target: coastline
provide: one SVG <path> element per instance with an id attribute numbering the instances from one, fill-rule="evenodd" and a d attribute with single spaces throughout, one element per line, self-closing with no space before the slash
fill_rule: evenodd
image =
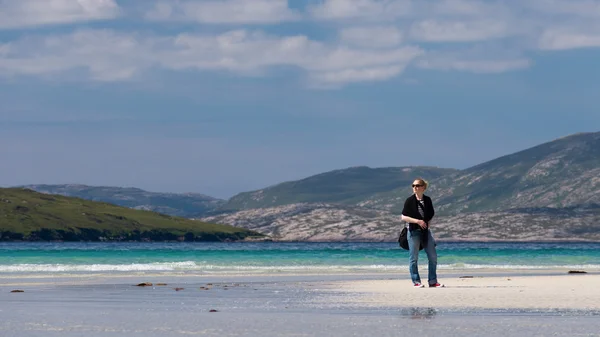
<path id="1" fill-rule="evenodd" d="M 0 275 L 0 335 L 9 337 L 54 336 L 80 336 L 105 337 L 118 335 L 171 336 L 201 335 L 206 336 L 350 336 L 361 335 L 396 336 L 400 328 L 407 334 L 449 336 L 469 334 L 493 336 L 566 335 L 577 333 L 584 335 L 597 335 L 597 320 L 600 313 L 600 272 L 566 275 L 564 270 L 544 270 L 532 271 L 491 269 L 486 271 L 468 270 L 464 273 L 442 274 L 439 279 L 448 287 L 440 289 L 413 289 L 407 274 L 327 274 L 204 275 L 197 273 L 149 273 L 58 275 Z M 427 319 L 427 324 L 410 324 L 415 319 Z M 135 286 L 143 282 L 153 282 L 152 286 Z M 18 288 L 24 293 L 10 293 Z"/>
<path id="2" fill-rule="evenodd" d="M 23 290 L 27 293 L 49 293 L 67 287 L 103 288 L 108 286 L 126 291 L 136 288 L 137 284 L 148 282 L 153 284 L 152 289 L 157 290 L 157 284 L 165 284 L 169 287 L 192 287 L 192 292 L 198 291 L 202 285 L 211 283 L 252 284 L 277 284 L 281 286 L 291 285 L 310 291 L 317 289 L 323 293 L 318 296 L 320 303 L 333 302 L 356 308 L 384 307 L 389 308 L 432 307 L 443 309 L 469 308 L 474 309 L 555 309 L 600 310 L 600 271 L 580 271 L 571 274 L 568 269 L 511 270 L 490 268 L 477 270 L 467 269 L 438 274 L 439 282 L 444 283 L 445 288 L 413 288 L 408 273 L 331 273 L 327 274 L 315 273 L 211 274 L 188 272 L 77 273 L 70 274 L 44 273 L 22 274 L 0 274 L 0 299 L 13 290 Z M 426 277 L 428 269 L 424 268 L 421 272 L 422 277 Z"/>
<path id="3" fill-rule="evenodd" d="M 600 256 L 597 244 L 444 244 L 444 262 L 438 265 L 439 281 L 448 285 L 442 289 L 413 289 L 406 263 L 407 254 L 395 244 L 220 244 L 117 243 L 113 244 L 58 243 L 54 244 L 1 244 L 4 258 L 0 270 L 0 337 L 100 337 L 125 336 L 166 337 L 198 335 L 208 336 L 397 336 L 400 329 L 403 335 L 459 336 L 469 335 L 500 336 L 563 335 L 597 335 L 600 297 L 592 285 L 600 283 Z M 427 263 L 421 265 L 421 276 L 427 276 Z M 415 320 L 427 320 L 425 324 L 410 324 Z M 568 274 L 573 269 L 587 274 Z M 147 282 L 153 285 L 137 286 Z"/>
<path id="4" fill-rule="evenodd" d="M 42 240 L 38 238 L 28 240 L 18 239 L 7 239 L 0 236 L 0 243 L 126 243 L 211 243 L 220 242 L 229 243 L 233 242 L 238 243 L 260 243 L 264 242 L 281 243 L 300 243 L 304 244 L 319 243 L 390 243 L 397 244 L 397 237 L 387 240 L 370 240 L 366 239 L 358 240 L 331 240 L 325 239 L 303 240 L 286 240 L 268 237 L 263 238 L 249 237 L 239 239 L 230 239 L 216 240 L 212 239 L 188 241 L 182 238 L 174 240 L 155 240 L 147 238 L 136 240 L 107 239 L 89 240 L 82 240 L 78 239 L 68 240 Z M 490 238 L 491 239 L 480 239 L 442 238 L 436 238 L 436 242 L 441 243 L 600 243 L 600 240 L 581 238 L 560 238 L 526 239 L 514 239 L 506 240 Z"/>

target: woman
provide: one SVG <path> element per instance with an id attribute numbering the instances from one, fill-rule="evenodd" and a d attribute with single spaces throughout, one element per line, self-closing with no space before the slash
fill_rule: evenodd
<path id="1" fill-rule="evenodd" d="M 429 287 L 444 287 L 444 285 L 439 283 L 437 279 L 437 255 L 435 241 L 431 234 L 429 227 L 431 220 L 435 214 L 431 198 L 423 194 L 427 190 L 428 183 L 424 180 L 420 178 L 413 181 L 412 186 L 414 194 L 407 198 L 404 204 L 401 220 L 408 223 L 408 231 L 407 235 L 409 247 L 409 269 L 414 288 L 423 288 L 418 270 L 418 258 L 420 247 L 423 247 L 427 255 L 429 263 L 428 268 L 428 281 Z"/>

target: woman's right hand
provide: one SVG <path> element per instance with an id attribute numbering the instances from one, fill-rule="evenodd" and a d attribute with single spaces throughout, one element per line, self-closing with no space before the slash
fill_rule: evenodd
<path id="1" fill-rule="evenodd" d="M 423 229 L 426 229 L 427 227 L 427 223 L 423 220 L 418 220 L 417 224 Z"/>

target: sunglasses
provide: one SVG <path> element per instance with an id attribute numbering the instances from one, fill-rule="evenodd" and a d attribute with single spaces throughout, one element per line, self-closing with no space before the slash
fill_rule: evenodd
<path id="1" fill-rule="evenodd" d="M 425 185 L 419 184 L 413 184 L 412 186 L 413 188 L 418 187 L 422 187 Z"/>

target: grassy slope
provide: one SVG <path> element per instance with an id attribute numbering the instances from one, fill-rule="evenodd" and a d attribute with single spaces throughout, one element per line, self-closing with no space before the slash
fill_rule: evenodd
<path id="1" fill-rule="evenodd" d="M 186 193 L 185 194 L 152 192 L 130 187 L 88 186 L 77 184 L 47 185 L 42 184 L 36 185 L 18 186 L 40 192 L 50 194 L 57 194 L 61 195 L 81 198 L 86 200 L 99 201 L 130 208 L 134 208 L 140 206 L 145 206 L 141 209 L 150 210 L 169 215 L 189 218 L 194 217 L 200 217 L 208 213 L 226 202 L 227 201 L 200 194 Z"/>
<path id="2" fill-rule="evenodd" d="M 395 167 L 383 168 L 353 167 L 351 168 L 327 172 L 296 181 L 286 182 L 261 190 L 241 193 L 230 199 L 223 209 L 230 210 L 235 210 L 266 207 L 306 202 L 311 203 L 318 202 L 347 204 L 352 205 L 360 202 L 377 193 L 393 190 L 399 186 L 408 186 L 417 177 L 423 176 L 431 179 L 455 172 L 458 170 L 430 167 Z"/>
<path id="3" fill-rule="evenodd" d="M 100 236 L 110 239 L 143 240 L 173 240 L 185 235 L 187 241 L 222 240 L 229 239 L 233 240 L 240 239 L 250 236 L 260 236 L 258 233 L 230 226 L 213 224 L 165 215 L 153 212 L 130 209 L 105 203 L 89 201 L 77 198 L 43 194 L 24 189 L 0 188 L 0 233 L 4 233 L 3 239 L 7 239 L 7 232 L 12 233 L 12 239 L 19 238 L 18 234 L 22 234 L 24 239 L 37 239 L 92 240 L 96 239 Z"/>

